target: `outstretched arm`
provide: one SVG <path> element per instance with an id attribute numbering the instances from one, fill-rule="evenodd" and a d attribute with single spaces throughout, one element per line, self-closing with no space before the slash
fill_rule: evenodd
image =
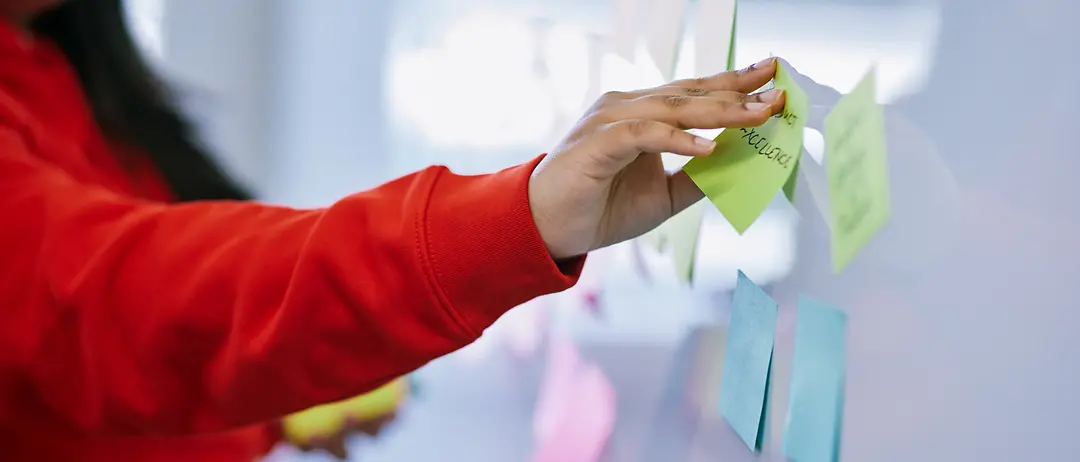
<path id="1" fill-rule="evenodd" d="M 6 243 L 0 266 L 0 369 L 14 371 L 8 384 L 0 380 L 0 418 L 45 410 L 62 422 L 88 431 L 170 433 L 207 432 L 259 422 L 315 405 L 358 395 L 469 343 L 506 310 L 536 296 L 565 289 L 574 283 L 581 261 L 577 259 L 561 270 L 550 257 L 534 226 L 528 199 L 528 179 L 538 160 L 491 175 L 459 176 L 436 166 L 346 198 L 325 209 L 301 210 L 243 202 L 200 202 L 170 205 L 133 200 L 78 181 L 34 156 L 15 131 L 0 128 L 0 241 Z"/>

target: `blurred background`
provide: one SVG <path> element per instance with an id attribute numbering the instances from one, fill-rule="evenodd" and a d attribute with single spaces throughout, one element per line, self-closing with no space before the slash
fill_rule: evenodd
<path id="1" fill-rule="evenodd" d="M 131 18 L 147 50 L 181 87 L 207 138 L 230 168 L 267 201 L 303 207 L 326 205 L 347 194 L 433 164 L 444 164 L 459 172 L 488 172 L 522 162 L 548 150 L 602 91 L 642 88 L 665 83 L 664 72 L 643 44 L 621 51 L 613 40 L 626 0 L 319 0 L 128 0 Z M 755 460 L 716 415 L 713 403 L 727 307 L 738 268 L 768 290 L 781 286 L 798 266 L 800 214 L 789 202 L 780 199 L 741 237 L 712 207 L 705 213 L 691 286 L 678 281 L 670 256 L 638 243 L 623 244 L 592 255 L 581 284 L 571 291 L 540 299 L 509 314 L 472 346 L 419 370 L 417 395 L 400 412 L 394 425 L 377 439 L 357 437 L 349 442 L 355 461 L 527 461 L 534 447 L 533 416 L 552 341 L 570 341 L 609 378 L 617 397 L 617 421 L 601 461 Z M 1063 1 L 990 3 L 960 0 L 941 3 L 924 0 L 739 0 L 734 63 L 740 68 L 770 55 L 782 56 L 801 72 L 842 92 L 850 90 L 872 65 L 877 65 L 880 102 L 892 105 L 908 101 L 923 90 L 938 67 L 938 56 L 967 53 L 975 40 L 941 40 L 943 30 L 1009 46 L 1018 40 L 993 33 L 1019 16 L 1032 31 L 1061 9 L 1077 11 Z M 699 28 L 730 27 L 698 13 L 698 1 L 688 1 L 673 76 L 682 78 L 717 71 L 696 69 L 695 36 Z M 322 460 L 324 456 L 283 448 L 270 457 L 276 461 Z M 821 161 L 821 134 L 808 128 L 805 148 Z M 934 106 L 910 104 L 911 120 L 933 120 Z M 967 80 L 960 70 L 947 68 L 946 86 Z M 850 460 L 930 460 L 869 457 L 870 448 Z M 966 23 L 985 9 L 1003 10 Z M 942 29 L 943 14 L 954 21 Z"/>

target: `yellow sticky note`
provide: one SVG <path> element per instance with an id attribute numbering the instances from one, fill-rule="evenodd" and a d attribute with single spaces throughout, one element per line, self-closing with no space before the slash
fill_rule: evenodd
<path id="1" fill-rule="evenodd" d="M 890 206 L 883 109 L 875 100 L 875 77 L 872 69 L 850 94 L 843 96 L 824 120 L 827 176 L 832 225 L 832 256 L 834 272 L 839 273 L 853 260 L 858 253 L 883 226 L 890 215 Z"/>
<path id="2" fill-rule="evenodd" d="M 407 397 L 409 388 L 408 380 L 403 378 L 396 380 L 366 394 L 346 400 L 319 406 L 287 416 L 282 422 L 283 433 L 288 440 L 297 443 L 305 443 L 318 436 L 330 436 L 342 430 L 348 417 L 360 421 L 372 420 L 389 414 L 396 410 Z"/>
<path id="3" fill-rule="evenodd" d="M 792 187 L 785 188 L 796 169 L 802 148 L 802 139 L 808 111 L 808 97 L 792 79 L 784 64 L 779 63 L 774 80 L 774 87 L 785 91 L 786 99 L 784 111 L 759 127 L 724 130 L 716 139 L 717 147 L 710 156 L 691 160 L 683 169 L 728 220 L 739 234 L 743 233 L 764 211 L 779 191 L 791 192 Z"/>

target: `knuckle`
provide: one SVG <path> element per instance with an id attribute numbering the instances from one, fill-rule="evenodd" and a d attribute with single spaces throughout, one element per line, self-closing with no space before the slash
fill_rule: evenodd
<path id="1" fill-rule="evenodd" d="M 625 92 L 617 91 L 607 91 L 600 97 L 599 102 L 604 103 L 608 103 L 612 102 L 619 101 L 625 98 Z"/>
<path id="2" fill-rule="evenodd" d="M 611 109 L 607 108 L 598 108 L 583 119 L 582 124 L 585 125 L 591 125 L 611 123 L 616 120 L 613 115 Z"/>
<path id="3" fill-rule="evenodd" d="M 737 73 L 740 71 L 727 71 L 716 74 L 713 78 L 714 82 L 717 82 L 717 85 L 723 87 L 728 87 L 732 85 L 738 78 L 740 74 Z"/>
<path id="4" fill-rule="evenodd" d="M 723 100 L 716 100 L 716 103 L 721 111 L 728 111 L 734 109 L 741 109 L 743 102 L 739 101 Z"/>
<path id="5" fill-rule="evenodd" d="M 639 138 L 648 133 L 652 125 L 651 121 L 647 119 L 634 119 L 632 120 L 624 121 L 623 125 L 627 133 L 634 138 Z"/>
<path id="6" fill-rule="evenodd" d="M 672 126 L 667 126 L 665 129 L 667 138 L 674 140 L 686 133 Z"/>
<path id="7" fill-rule="evenodd" d="M 684 107 L 692 101 L 692 97 L 685 95 L 661 95 L 661 101 L 663 105 L 670 109 L 678 109 Z"/>
<path id="8" fill-rule="evenodd" d="M 685 95 L 690 96 L 705 96 L 710 94 L 710 90 L 702 88 L 694 87 L 689 87 L 684 89 Z"/>

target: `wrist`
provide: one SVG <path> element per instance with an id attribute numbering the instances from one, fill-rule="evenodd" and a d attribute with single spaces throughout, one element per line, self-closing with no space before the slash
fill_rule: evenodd
<path id="1" fill-rule="evenodd" d="M 571 265 L 575 260 L 587 254 L 593 247 L 591 240 L 587 237 L 596 233 L 588 231 L 596 226 L 583 223 L 582 217 L 592 216 L 593 211 L 581 209 L 580 201 L 576 202 L 572 198 L 584 196 L 583 192 L 577 191 L 582 185 L 568 185 L 564 178 L 573 178 L 566 172 L 558 172 L 557 169 L 565 167 L 551 161 L 553 157 L 545 157 L 533 171 L 528 183 L 528 198 L 531 216 L 539 236 L 550 256 L 561 268 L 565 261 Z"/>
<path id="2" fill-rule="evenodd" d="M 531 216 L 539 236 L 551 258 L 561 269 L 563 262 L 570 260 L 577 256 L 571 248 L 560 235 L 559 228 L 561 224 L 552 214 L 551 198 L 547 195 L 548 188 L 543 186 L 544 180 L 541 175 L 534 173 L 530 178 L 528 189 L 529 204 Z"/>

